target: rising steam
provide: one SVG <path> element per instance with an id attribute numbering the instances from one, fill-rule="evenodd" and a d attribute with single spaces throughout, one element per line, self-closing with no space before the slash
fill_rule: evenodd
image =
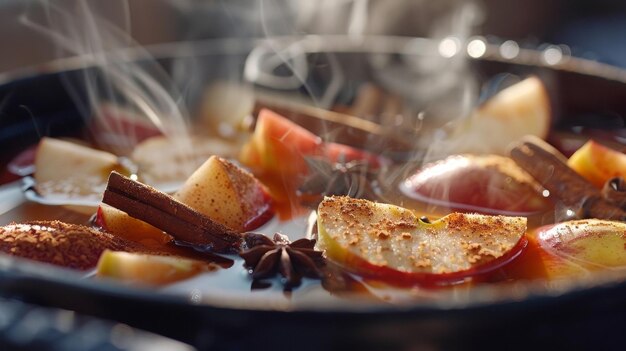
<path id="1" fill-rule="evenodd" d="M 20 18 L 23 24 L 50 38 L 57 46 L 60 57 L 79 56 L 87 69 L 81 70 L 82 82 L 67 82 L 66 87 L 73 95 L 77 104 L 86 118 L 94 118 L 97 123 L 96 141 L 107 146 L 120 155 L 127 154 L 138 141 L 136 125 L 148 124 L 164 135 L 180 140 L 176 147 L 188 147 L 184 141 L 187 134 L 187 113 L 181 102 L 181 97 L 163 68 L 153 60 L 151 56 L 136 43 L 130 35 L 131 18 L 128 3 L 123 0 L 102 1 L 72 0 L 68 1 L 46 1 Z M 128 54 L 131 47 L 133 55 Z"/>
<path id="2" fill-rule="evenodd" d="M 477 94 L 474 80 L 467 70 L 465 55 L 441 56 L 437 44 L 446 38 L 454 38 L 460 49 L 472 32 L 480 12 L 474 4 L 455 0 L 434 3 L 430 1 L 342 0 L 260 0 L 245 2 L 228 2 L 165 1 L 181 12 L 183 18 L 193 20 L 188 26 L 207 26 L 223 38 L 188 43 L 170 51 L 172 74 L 171 78 L 147 51 L 136 44 L 130 33 L 131 16 L 127 0 L 100 1 L 70 0 L 66 1 L 46 1 L 22 18 L 22 23 L 55 41 L 62 56 L 78 55 L 90 69 L 81 71 L 83 83 L 68 82 L 67 86 L 87 118 L 92 118 L 100 128 L 94 138 L 119 155 L 127 155 L 141 139 L 136 130 L 126 122 L 139 120 L 152 126 L 162 134 L 179 141 L 174 146 L 192 153 L 189 135 L 189 115 L 185 107 L 191 95 L 200 100 L 209 82 L 220 80 L 306 96 L 306 102 L 322 109 L 333 109 L 344 91 L 371 80 L 383 91 L 398 98 L 391 117 L 377 121 L 385 132 L 391 131 L 409 139 L 414 151 L 405 157 L 407 167 L 386 176 L 390 185 L 426 160 L 437 158 L 445 140 L 431 138 L 445 122 L 468 115 Z M 392 147 L 377 134 L 372 134 L 366 142 L 382 153 Z M 316 65 L 324 65 L 326 77 L 322 87 L 313 85 L 311 77 Z M 356 68 L 340 54 L 356 54 L 367 63 Z M 337 141 L 335 131 L 325 128 L 319 133 L 326 141 Z M 404 27 L 418 27 L 415 33 L 403 33 Z M 198 32 L 196 28 L 186 34 L 192 36 Z M 200 34 L 195 39 L 207 39 Z"/>

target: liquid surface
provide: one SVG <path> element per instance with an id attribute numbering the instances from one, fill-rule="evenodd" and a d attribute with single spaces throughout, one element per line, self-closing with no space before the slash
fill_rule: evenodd
<path id="1" fill-rule="evenodd" d="M 285 292 L 279 276 L 260 283 L 254 283 L 243 264 L 243 260 L 236 256 L 227 256 L 235 262 L 229 268 L 203 273 L 183 281 L 147 291 L 149 293 L 172 295 L 185 298 L 194 303 L 240 308 L 290 310 L 296 308 L 345 308 L 348 304 L 363 303 L 371 305 L 459 304 L 463 305 L 469 301 L 494 301 L 500 298 L 528 294 L 529 280 L 544 279 L 539 283 L 543 289 L 553 289 L 555 282 L 548 281 L 543 268 L 535 265 L 537 254 L 536 248 L 530 247 L 512 263 L 479 279 L 470 279 L 451 286 L 441 287 L 423 287 L 397 288 L 378 281 L 365 279 L 348 273 L 331 262 L 327 276 L 322 281 L 303 278 L 303 284 L 291 292 Z M 4 199 L 0 214 L 0 225 L 35 220 L 59 220 L 70 223 L 88 224 L 96 208 L 87 206 L 57 206 L 45 205 L 27 200 L 18 183 L 0 187 L 0 197 Z M 255 231 L 271 236 L 276 232 L 287 235 L 293 241 L 310 234 L 314 218 L 309 216 L 310 212 L 301 208 L 282 219 L 278 215 Z M 171 253 L 191 258 L 202 259 L 204 254 L 193 250 L 172 246 Z M 142 287 L 120 285 L 121 289 L 142 289 Z"/>

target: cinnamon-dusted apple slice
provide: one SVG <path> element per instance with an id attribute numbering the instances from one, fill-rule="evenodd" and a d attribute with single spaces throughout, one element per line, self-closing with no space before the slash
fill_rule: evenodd
<path id="1" fill-rule="evenodd" d="M 104 277 L 111 278 L 125 282 L 142 284 L 151 286 L 162 285 L 190 278 L 203 272 L 213 271 L 220 268 L 215 264 L 197 260 L 172 256 L 166 256 L 105 250 L 99 259 L 96 273 L 98 277 Z"/>
<path id="2" fill-rule="evenodd" d="M 326 197 L 318 209 L 318 246 L 325 251 L 327 257 L 362 275 L 401 285 L 412 284 L 433 284 L 458 281 L 466 277 L 487 272 L 502 266 L 517 256 L 528 243 L 524 235 L 526 229 L 526 219 L 522 217 L 491 216 L 472 214 L 453 213 L 431 223 L 427 223 L 417 218 L 412 211 L 397 206 L 344 197 Z"/>
<path id="3" fill-rule="evenodd" d="M 240 233 L 212 219 L 168 195 L 151 187 L 123 176 L 116 172 L 112 172 L 102 197 L 102 202 L 118 209 L 137 219 L 145 222 L 171 235 L 176 239 L 207 251 L 220 252 L 234 252 L 238 250 L 242 239 Z"/>
<path id="4" fill-rule="evenodd" d="M 223 158 L 212 156 L 190 176 L 182 187 L 174 196 L 178 200 L 210 218 L 238 232 L 248 231 L 257 228 L 272 217 L 271 201 L 262 184 L 250 173 Z"/>

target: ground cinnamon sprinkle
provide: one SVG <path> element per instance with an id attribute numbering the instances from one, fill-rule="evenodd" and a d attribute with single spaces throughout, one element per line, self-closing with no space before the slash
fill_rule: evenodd
<path id="1" fill-rule="evenodd" d="M 440 274 L 462 271 L 498 258 L 504 255 L 516 246 L 526 229 L 526 219 L 521 217 L 486 216 L 482 215 L 454 213 L 448 215 L 440 222 L 430 225 L 420 225 L 419 220 L 412 211 L 400 207 L 345 197 L 327 197 L 322 203 L 318 212 L 327 233 L 339 244 L 375 265 L 384 266 L 391 263 L 392 268 L 404 271 Z"/>
<path id="2" fill-rule="evenodd" d="M 83 270 L 95 267 L 102 252 L 106 249 L 131 252 L 142 251 L 139 245 L 93 228 L 85 226 L 65 223 L 58 221 L 35 221 L 24 223 L 12 223 L 0 228 L 0 251 L 8 254 L 65 267 Z"/>

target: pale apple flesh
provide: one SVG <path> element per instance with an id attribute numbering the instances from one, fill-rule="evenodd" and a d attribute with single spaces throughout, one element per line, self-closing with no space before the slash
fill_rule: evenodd
<path id="1" fill-rule="evenodd" d="M 96 276 L 101 277 L 112 278 L 119 281 L 139 284 L 153 286 L 163 285 L 190 278 L 201 273 L 206 272 L 213 271 L 219 268 L 216 264 L 190 259 L 172 256 L 165 256 L 124 252 L 105 250 L 102 254 L 98 262 L 96 270 Z"/>
<path id="2" fill-rule="evenodd" d="M 228 158 L 236 157 L 236 146 L 220 139 L 212 138 L 203 138 L 194 136 L 182 137 L 155 136 L 145 140 L 136 145 L 130 157 L 137 167 L 139 179 L 144 183 L 168 188 L 174 185 L 180 185 L 200 166 L 212 155 L 218 155 Z"/>
<path id="3" fill-rule="evenodd" d="M 118 157 L 110 153 L 98 150 L 73 142 L 45 137 L 41 139 L 36 150 L 34 164 L 35 168 L 34 177 L 36 181 L 35 186 L 39 195 L 61 203 L 71 200 L 76 201 L 97 202 L 105 186 L 109 173 L 114 170 L 123 173 L 127 173 L 125 167 L 118 162 Z M 80 212 L 88 211 L 92 213 L 95 206 L 73 206 Z"/>
<path id="4" fill-rule="evenodd" d="M 202 213 L 212 219 L 239 232 L 249 231 L 259 226 L 272 217 L 271 199 L 261 183 L 250 173 L 230 162 L 217 156 L 212 156 L 188 178 L 184 185 L 173 195 L 176 199 Z"/>
<path id="5" fill-rule="evenodd" d="M 344 197 L 326 197 L 318 209 L 318 247 L 323 250 L 328 258 L 362 275 L 398 284 L 417 284 L 436 281 L 454 281 L 493 270 L 516 258 L 526 245 L 526 219 L 522 217 L 512 217 L 454 213 L 432 223 L 421 222 L 412 211 L 397 206 Z"/>
<path id="6" fill-rule="evenodd" d="M 105 179 L 112 170 L 118 170 L 122 168 L 118 161 L 117 156 L 107 152 L 94 149 L 75 143 L 63 140 L 44 137 L 39 144 L 35 156 L 35 172 L 34 176 L 38 183 L 50 181 L 63 181 L 69 178 L 93 176 Z"/>
<path id="7" fill-rule="evenodd" d="M 538 229 L 531 236 L 533 240 L 537 241 L 539 247 L 543 252 L 542 259 L 548 278 L 554 278 L 572 277 L 588 275 L 591 271 L 622 269 L 626 269 L 626 223 L 595 219 L 589 219 L 564 222 Z"/>
<path id="8" fill-rule="evenodd" d="M 102 203 L 98 209 L 95 222 L 96 225 L 113 234 L 144 245 L 149 248 L 159 249 L 173 240 L 171 236 L 168 235 L 161 230 L 146 223 L 130 216 L 126 213 L 115 208 Z"/>
<path id="9" fill-rule="evenodd" d="M 228 133 L 233 133 L 242 129 L 246 118 L 251 115 L 254 109 L 255 101 L 254 91 L 250 87 L 226 81 L 219 81 L 212 84 L 206 89 L 200 108 L 200 124 L 209 131 L 215 132 L 229 136 Z"/>
<path id="10" fill-rule="evenodd" d="M 551 104 L 547 90 L 541 80 L 536 77 L 530 77 L 503 90 L 491 98 L 473 112 L 471 116 L 455 123 L 453 130 L 444 147 L 447 154 L 469 153 L 482 154 L 496 154 L 505 155 L 510 144 L 529 134 L 545 140 L 549 132 L 551 120 Z"/>

